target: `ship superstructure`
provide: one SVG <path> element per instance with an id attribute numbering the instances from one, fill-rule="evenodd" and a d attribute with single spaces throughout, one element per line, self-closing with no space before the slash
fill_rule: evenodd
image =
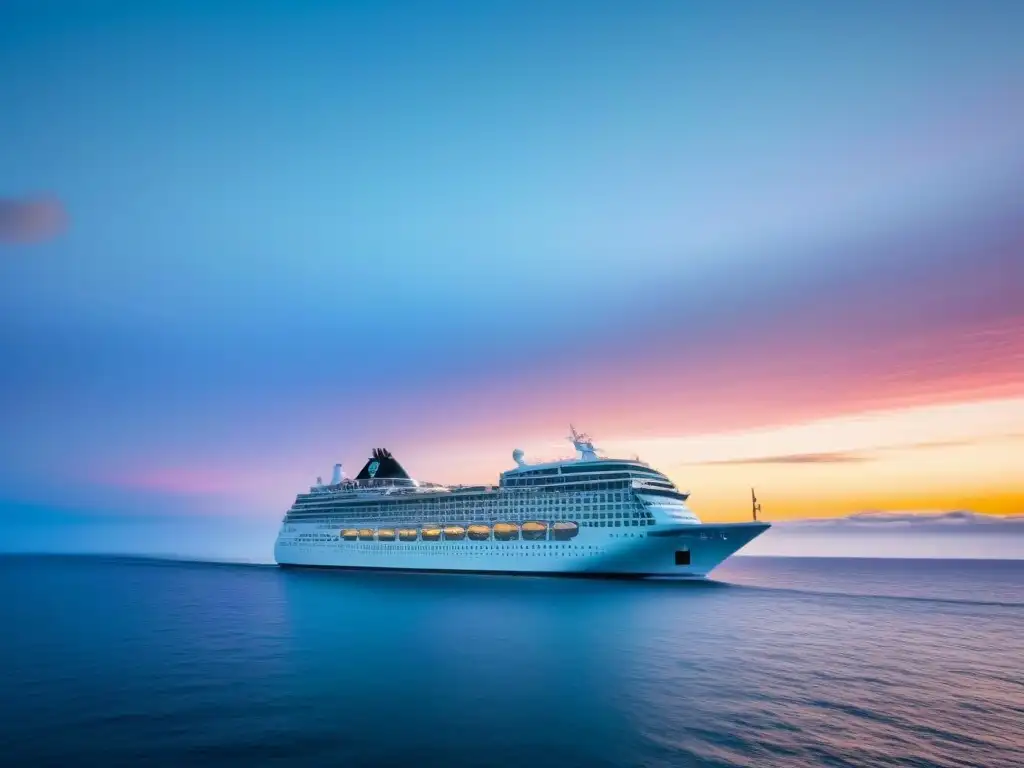
<path id="1" fill-rule="evenodd" d="M 336 465 L 330 484 L 318 483 L 297 498 L 285 516 L 275 546 L 275 559 L 280 565 L 363 569 L 568 575 L 702 577 L 770 526 L 765 522 L 703 524 L 687 505 L 689 494 L 678 489 L 665 475 L 639 460 L 600 458 L 589 436 L 571 430 L 576 457 L 534 465 L 526 462 L 522 450 L 513 451 L 514 468 L 501 473 L 497 486 L 447 486 L 413 480 L 387 449 L 375 449 L 355 478 L 345 479 L 341 465 Z"/>

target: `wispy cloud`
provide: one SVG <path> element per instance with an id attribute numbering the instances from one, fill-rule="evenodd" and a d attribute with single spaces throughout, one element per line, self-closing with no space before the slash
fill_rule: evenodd
<path id="1" fill-rule="evenodd" d="M 58 201 L 52 198 L 26 199 L 0 199 L 0 243 L 25 243 L 45 241 L 59 235 L 67 226 L 67 216 L 64 206 Z"/>
<path id="2" fill-rule="evenodd" d="M 869 461 L 873 458 L 863 454 L 844 452 L 823 452 L 821 453 L 803 453 L 769 456 L 700 462 L 697 464 L 704 465 L 731 465 L 778 464 L 785 465 L 847 463 L 853 463 Z"/>
<path id="3" fill-rule="evenodd" d="M 108 486 L 181 496 L 229 494 L 238 490 L 239 485 L 237 479 L 226 472 L 213 468 L 194 467 L 178 468 L 157 467 L 104 475 L 95 475 L 90 478 L 93 482 Z"/>
<path id="4" fill-rule="evenodd" d="M 968 439 L 934 440 L 881 445 L 875 450 L 882 451 L 898 451 L 924 449 L 959 448 L 978 445 L 984 443 L 1015 441 L 1024 439 L 1024 433 L 1016 432 L 1011 432 L 980 436 Z"/>
<path id="5" fill-rule="evenodd" d="M 772 528 L 745 548 L 744 554 L 827 557 L 869 557 L 977 559 L 1024 559 L 1024 514 L 1005 516 L 983 514 L 967 510 L 946 511 L 880 511 L 860 512 L 843 517 L 788 520 L 773 522 Z"/>
<path id="6" fill-rule="evenodd" d="M 796 519 L 776 522 L 774 525 L 786 528 L 833 528 L 856 527 L 860 528 L 906 526 L 937 528 L 943 528 L 969 526 L 1012 526 L 1024 534 L 1024 514 L 1007 516 L 983 514 L 967 510 L 947 511 L 864 511 L 841 517 Z"/>
<path id="7" fill-rule="evenodd" d="M 774 465 L 837 464 L 859 463 L 879 460 L 885 456 L 879 454 L 911 451 L 969 447 L 994 442 L 1014 441 L 1024 438 L 1024 434 L 1008 433 L 967 439 L 943 440 L 931 440 L 886 444 L 868 449 L 789 453 L 702 461 L 686 463 L 680 466 Z"/>
<path id="8" fill-rule="evenodd" d="M 974 445 L 982 441 L 979 439 L 969 440 L 965 439 L 963 440 L 943 440 L 905 443 L 881 446 L 876 450 L 883 451 L 898 451 L 924 449 L 956 448 Z"/>

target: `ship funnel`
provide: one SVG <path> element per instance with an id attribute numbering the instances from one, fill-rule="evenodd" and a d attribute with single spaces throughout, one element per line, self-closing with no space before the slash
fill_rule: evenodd
<path id="1" fill-rule="evenodd" d="M 336 485 L 341 483 L 343 478 L 343 467 L 341 463 L 334 464 L 334 467 L 331 482 L 332 485 Z"/>

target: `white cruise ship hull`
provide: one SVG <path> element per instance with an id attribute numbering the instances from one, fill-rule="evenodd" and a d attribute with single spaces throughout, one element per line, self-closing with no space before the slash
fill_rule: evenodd
<path id="1" fill-rule="evenodd" d="M 609 577 L 671 577 L 697 579 L 707 576 L 713 569 L 770 526 L 765 522 L 722 524 L 666 524 L 647 528 L 643 531 L 593 528 L 584 528 L 570 541 L 470 541 L 349 541 L 339 538 L 336 525 L 331 531 L 314 524 L 284 526 L 275 544 L 275 560 L 282 566 L 380 570 Z"/>
<path id="2" fill-rule="evenodd" d="M 275 545 L 275 560 L 283 566 L 410 571 L 584 576 L 701 578 L 769 527 L 767 523 L 754 522 L 704 525 L 686 504 L 690 493 L 681 491 L 662 473 L 638 460 L 600 458 L 588 437 L 572 430 L 572 440 L 579 458 L 532 464 L 525 462 L 522 451 L 512 451 L 516 467 L 501 473 L 498 486 L 461 486 L 453 488 L 413 480 L 387 449 L 375 449 L 355 479 L 345 480 L 339 464 L 330 485 L 319 483 L 300 495 L 286 514 Z"/>

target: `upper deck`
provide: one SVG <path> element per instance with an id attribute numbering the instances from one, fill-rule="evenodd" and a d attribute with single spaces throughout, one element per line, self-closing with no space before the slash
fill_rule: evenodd
<path id="1" fill-rule="evenodd" d="M 571 439 L 578 453 L 576 457 L 535 464 L 526 463 L 520 450 L 512 452 L 517 466 L 500 474 L 498 485 L 449 486 L 413 480 L 386 449 L 376 449 L 355 479 L 345 479 L 340 476 L 340 465 L 336 466 L 335 482 L 313 486 L 308 494 L 298 494 L 294 508 L 308 510 L 341 504 L 417 502 L 441 498 L 467 500 L 484 500 L 496 494 L 509 493 L 517 495 L 555 491 L 600 491 L 632 489 L 647 494 L 660 495 L 686 500 L 688 493 L 680 492 L 666 476 L 638 459 L 630 460 L 598 457 L 590 438 L 573 430 Z"/>

